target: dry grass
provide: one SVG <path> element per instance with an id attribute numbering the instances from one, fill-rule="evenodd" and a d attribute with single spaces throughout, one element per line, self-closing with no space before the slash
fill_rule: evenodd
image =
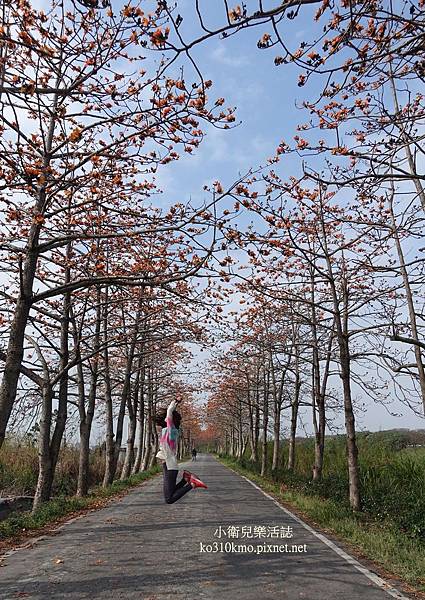
<path id="1" fill-rule="evenodd" d="M 23 495 L 33 495 L 36 487 L 38 472 L 38 449 L 31 439 L 23 437 L 16 437 L 5 441 L 0 451 L 0 497 Z M 73 445 L 66 445 L 61 449 L 56 471 L 53 491 L 54 495 L 71 495 L 75 493 L 78 473 L 78 447 Z M 90 463 L 90 475 L 89 486 L 94 487 L 102 482 L 104 469 L 104 458 L 97 448 L 91 452 Z"/>

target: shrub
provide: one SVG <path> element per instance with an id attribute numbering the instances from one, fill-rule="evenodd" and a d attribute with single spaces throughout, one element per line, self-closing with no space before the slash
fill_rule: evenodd
<path id="1" fill-rule="evenodd" d="M 407 448 L 410 439 L 409 432 L 395 430 L 379 432 L 362 432 L 358 434 L 360 485 L 363 514 L 379 521 L 390 522 L 401 531 L 414 538 L 425 541 L 425 448 Z M 312 468 L 314 461 L 314 438 L 297 439 L 295 470 L 291 472 L 286 469 L 288 457 L 288 444 L 285 440 L 282 445 L 281 465 L 277 472 L 273 474 L 273 479 L 308 496 L 317 496 L 335 501 L 348 508 L 348 480 L 345 435 L 326 436 L 323 476 L 321 481 L 312 481 Z M 260 464 L 249 461 L 248 454 L 240 461 L 242 466 L 254 473 L 260 473 Z M 268 463 L 269 467 L 272 460 L 273 445 L 270 441 L 267 448 Z"/>

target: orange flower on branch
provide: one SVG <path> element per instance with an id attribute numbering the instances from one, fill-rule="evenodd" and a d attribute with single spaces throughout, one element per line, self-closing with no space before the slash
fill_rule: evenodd
<path id="1" fill-rule="evenodd" d="M 231 22 L 233 22 L 237 21 L 242 18 L 242 10 L 240 5 L 237 5 L 236 7 L 230 10 L 229 9 L 228 15 Z"/>
<path id="2" fill-rule="evenodd" d="M 161 28 L 159 28 L 154 32 L 152 33 L 151 38 L 151 42 L 154 46 L 158 47 L 162 47 L 164 46 L 167 39 L 170 31 L 169 27 L 166 27 L 164 31 L 163 32 Z"/>
<path id="3" fill-rule="evenodd" d="M 81 137 L 82 133 L 82 129 L 80 128 L 75 128 L 70 134 L 68 139 L 73 142 L 78 141 Z"/>
<path id="4" fill-rule="evenodd" d="M 314 60 L 316 60 L 320 58 L 320 56 L 316 51 L 312 51 L 307 55 L 309 59 Z"/>
<path id="5" fill-rule="evenodd" d="M 260 49 L 269 47 L 272 43 L 270 34 L 266 33 L 265 33 L 258 42 L 257 45 L 258 49 L 259 47 Z"/>
<path id="6" fill-rule="evenodd" d="M 343 146 L 344 147 L 338 147 L 332 148 L 331 153 L 334 155 L 347 155 L 348 153 L 349 152 L 347 147 Z"/>
<path id="7" fill-rule="evenodd" d="M 25 166 L 25 173 L 30 176 L 35 176 L 39 177 L 42 172 L 40 168 L 36 167 L 29 166 Z"/>
<path id="8" fill-rule="evenodd" d="M 299 136 L 295 136 L 294 138 L 297 143 L 297 148 L 302 150 L 308 148 L 309 144 L 308 141 L 302 138 L 299 138 Z"/>
<path id="9" fill-rule="evenodd" d="M 41 224 L 45 222 L 45 220 L 44 216 L 40 213 L 39 213 L 34 216 L 34 222 L 38 224 Z"/>

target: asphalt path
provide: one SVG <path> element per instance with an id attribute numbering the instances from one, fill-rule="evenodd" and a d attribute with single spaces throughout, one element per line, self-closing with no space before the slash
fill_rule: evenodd
<path id="1" fill-rule="evenodd" d="M 198 455 L 198 461 L 184 464 L 209 485 L 209 490 L 195 489 L 174 504 L 168 506 L 162 498 L 162 475 L 157 476 L 106 507 L 69 522 L 53 535 L 42 536 L 29 548 L 23 548 L 8 554 L 0 571 L 0 599 L 5 600 L 24 598 L 32 600 L 66 599 L 185 600 L 211 599 L 218 600 L 281 600 L 286 599 L 323 600 L 388 600 L 392 597 L 405 598 L 326 538 L 315 532 L 249 482 L 208 455 Z"/>

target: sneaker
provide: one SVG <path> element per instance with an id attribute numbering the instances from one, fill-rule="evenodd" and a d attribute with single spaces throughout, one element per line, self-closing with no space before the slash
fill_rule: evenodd
<path id="1" fill-rule="evenodd" d="M 182 476 L 182 478 L 186 480 L 189 484 L 190 483 L 190 479 L 192 475 L 192 473 L 190 471 L 184 470 Z"/>
<path id="2" fill-rule="evenodd" d="M 192 484 L 194 488 L 198 487 L 207 489 L 207 485 L 197 478 L 192 474 L 190 479 L 190 483 Z"/>

